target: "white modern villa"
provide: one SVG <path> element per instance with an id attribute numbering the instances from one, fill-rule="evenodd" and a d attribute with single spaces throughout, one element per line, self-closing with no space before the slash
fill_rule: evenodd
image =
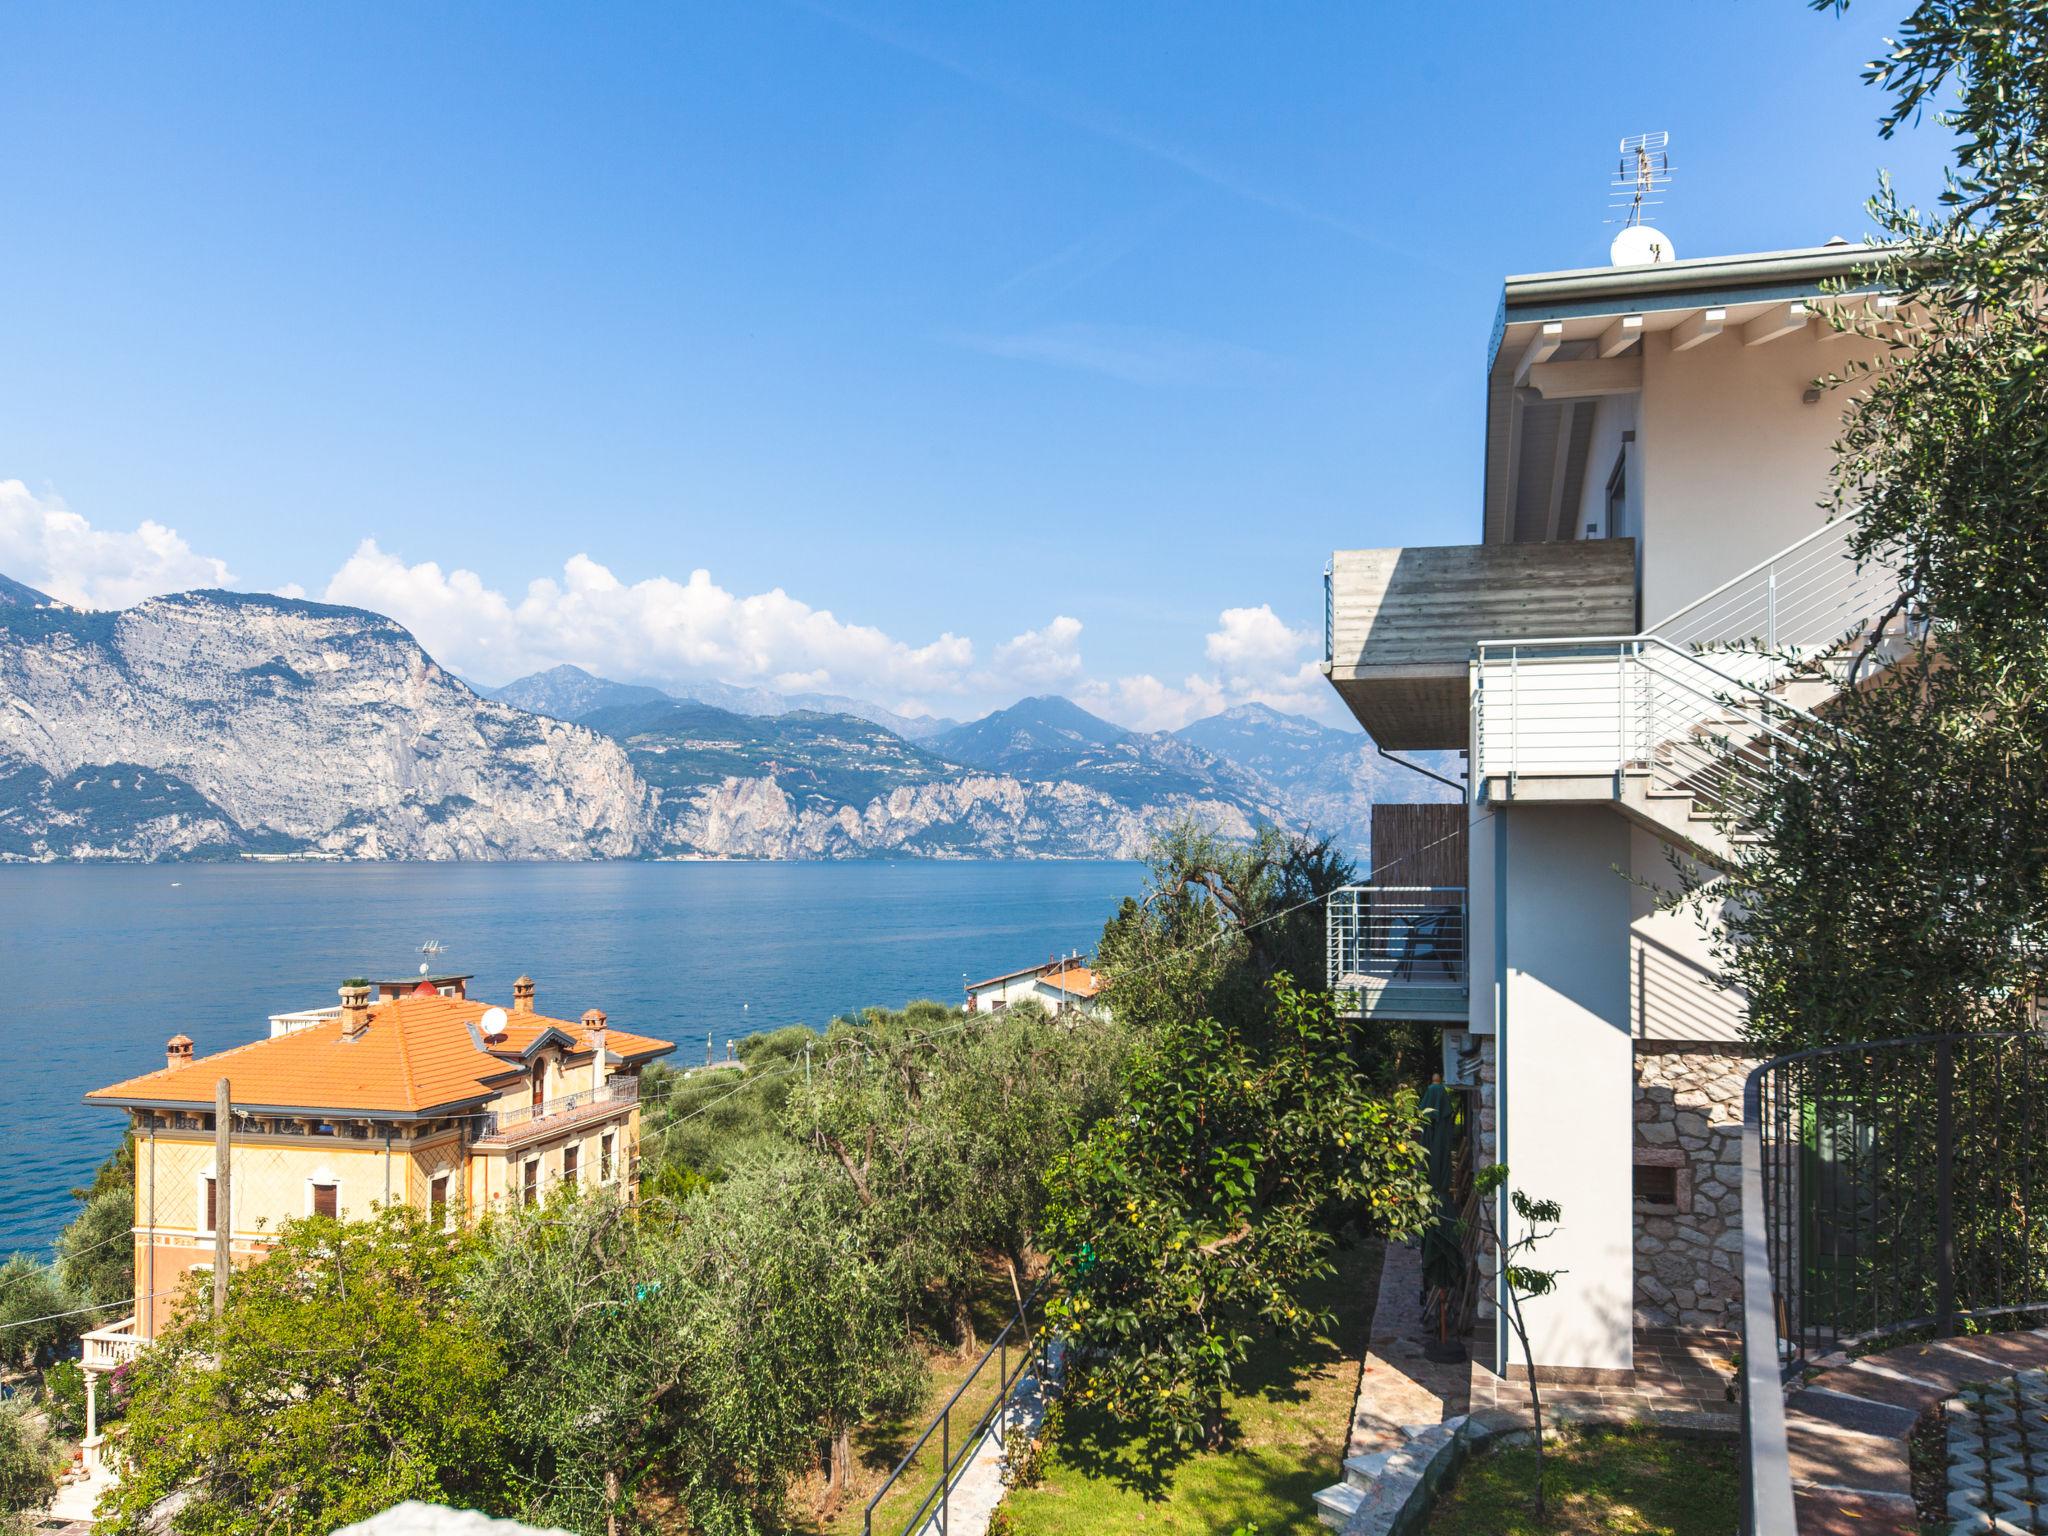
<path id="1" fill-rule="evenodd" d="M 1535 1262 L 1564 1271 L 1557 1293 L 1529 1310 L 1538 1375 L 1587 1386 L 1632 1382 L 1645 1330 L 1732 1334 L 1742 1309 L 1741 1150 L 1744 998 L 1723 987 L 1697 912 L 1662 900 L 1692 872 L 1711 879 L 1731 853 L 1725 808 L 1756 756 L 1788 743 L 1846 676 L 1840 665 L 1794 680 L 1775 652 L 1817 650 L 1875 622 L 1896 590 L 1888 574 L 1847 558 L 1848 527 L 1822 510 L 1844 399 L 1813 384 L 1877 343 L 1831 329 L 1820 310 L 1844 304 L 1884 323 L 1890 298 L 1835 291 L 1870 255 L 1839 241 L 1813 248 L 1508 277 L 1487 352 L 1483 487 L 1476 544 L 1336 551 L 1327 570 L 1327 676 L 1358 720 L 1383 748 L 1465 753 L 1461 884 L 1445 884 L 1440 848 L 1413 864 L 1400 846 L 1375 847 L 1373 884 L 1346 891 L 1330 912 L 1332 981 L 1365 1018 L 1440 1023 L 1448 1082 L 1471 1089 L 1477 1159 L 1508 1163 L 1513 1187 L 1561 1204 L 1564 1223 Z M 1505 1329 L 1495 1319 L 1490 1359 L 1477 1362 L 1510 1375 Z"/>

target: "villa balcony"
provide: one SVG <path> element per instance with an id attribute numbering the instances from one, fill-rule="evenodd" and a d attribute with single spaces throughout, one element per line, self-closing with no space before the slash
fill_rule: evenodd
<path id="1" fill-rule="evenodd" d="M 89 1373 L 109 1373 L 133 1361 L 149 1342 L 136 1333 L 137 1317 L 131 1316 L 83 1334 L 81 1365 Z"/>
<path id="2" fill-rule="evenodd" d="M 1325 672 L 1351 711 L 1378 744 L 1392 750 L 1456 750 L 1468 746 L 1470 665 L 1476 643 L 1526 638 L 1633 633 L 1637 626 L 1636 552 L 1631 538 L 1337 551 L 1326 572 Z"/>
<path id="3" fill-rule="evenodd" d="M 638 1104 L 640 1083 L 636 1076 L 609 1079 L 602 1087 L 553 1098 L 539 1104 L 486 1113 L 476 1145 L 491 1148 L 509 1148 L 546 1137 L 575 1124 L 609 1118 Z"/>
<path id="4" fill-rule="evenodd" d="M 1451 886 L 1357 885 L 1334 891 L 1327 906 L 1328 980 L 1343 1015 L 1373 1021 L 1414 1021 L 1463 1024 L 1469 1011 L 1467 890 Z"/>

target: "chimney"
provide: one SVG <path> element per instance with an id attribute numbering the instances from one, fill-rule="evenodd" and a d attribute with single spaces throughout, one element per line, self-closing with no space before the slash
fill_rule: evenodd
<path id="1" fill-rule="evenodd" d="M 166 1070 L 172 1069 L 192 1063 L 194 1057 L 194 1043 L 190 1037 L 181 1033 L 172 1037 L 167 1041 L 166 1052 Z"/>
<path id="2" fill-rule="evenodd" d="M 340 1014 L 342 1027 L 341 1036 L 344 1041 L 352 1041 L 361 1037 L 367 1030 L 370 1014 L 369 1006 L 370 988 L 366 982 L 350 981 L 339 989 L 341 1004 Z"/>
<path id="3" fill-rule="evenodd" d="M 607 1067 L 605 1058 L 607 1016 L 599 1009 L 589 1009 L 582 1016 L 582 1024 L 593 1045 L 592 1089 L 594 1093 L 603 1088 L 606 1080 Z"/>
<path id="4" fill-rule="evenodd" d="M 532 1013 L 534 1009 L 535 982 L 529 975 L 522 975 L 515 980 L 513 987 L 513 1013 Z"/>

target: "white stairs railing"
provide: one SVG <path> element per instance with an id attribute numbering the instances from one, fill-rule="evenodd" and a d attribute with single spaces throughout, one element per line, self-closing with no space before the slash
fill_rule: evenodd
<path id="1" fill-rule="evenodd" d="M 1586 798 L 1570 786 L 1523 781 L 1611 779 L 1611 795 L 1629 812 L 1719 862 L 1727 861 L 1744 811 L 1763 782 L 1765 765 L 1805 753 L 1812 731 L 1833 729 L 1812 712 L 1843 687 L 1855 659 L 1873 639 L 1879 661 L 1894 659 L 1902 626 L 1893 613 L 1898 578 L 1882 563 L 1857 564 L 1849 553 L 1853 522 L 1830 523 L 1638 635 L 1481 643 L 1476 649 L 1473 739 L 1474 793 Z"/>

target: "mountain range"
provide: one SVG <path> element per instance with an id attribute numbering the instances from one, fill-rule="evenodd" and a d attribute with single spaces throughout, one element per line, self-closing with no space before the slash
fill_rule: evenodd
<path id="1" fill-rule="evenodd" d="M 1364 737 L 1256 705 L 1241 706 L 1171 733 L 1128 731 L 1058 696 L 1026 699 L 973 722 L 907 718 L 861 700 L 708 684 L 679 694 L 560 666 L 494 689 L 476 689 L 437 664 L 398 623 L 365 610 L 255 594 L 202 590 L 149 599 L 119 612 L 78 611 L 0 576 L 0 861 L 205 858 L 279 854 L 405 859 L 675 857 L 1135 857 L 1162 827 L 1191 816 L 1229 837 L 1250 837 L 1262 824 L 1326 832 L 1362 856 L 1374 798 L 1448 798 L 1451 792 L 1387 766 Z"/>

